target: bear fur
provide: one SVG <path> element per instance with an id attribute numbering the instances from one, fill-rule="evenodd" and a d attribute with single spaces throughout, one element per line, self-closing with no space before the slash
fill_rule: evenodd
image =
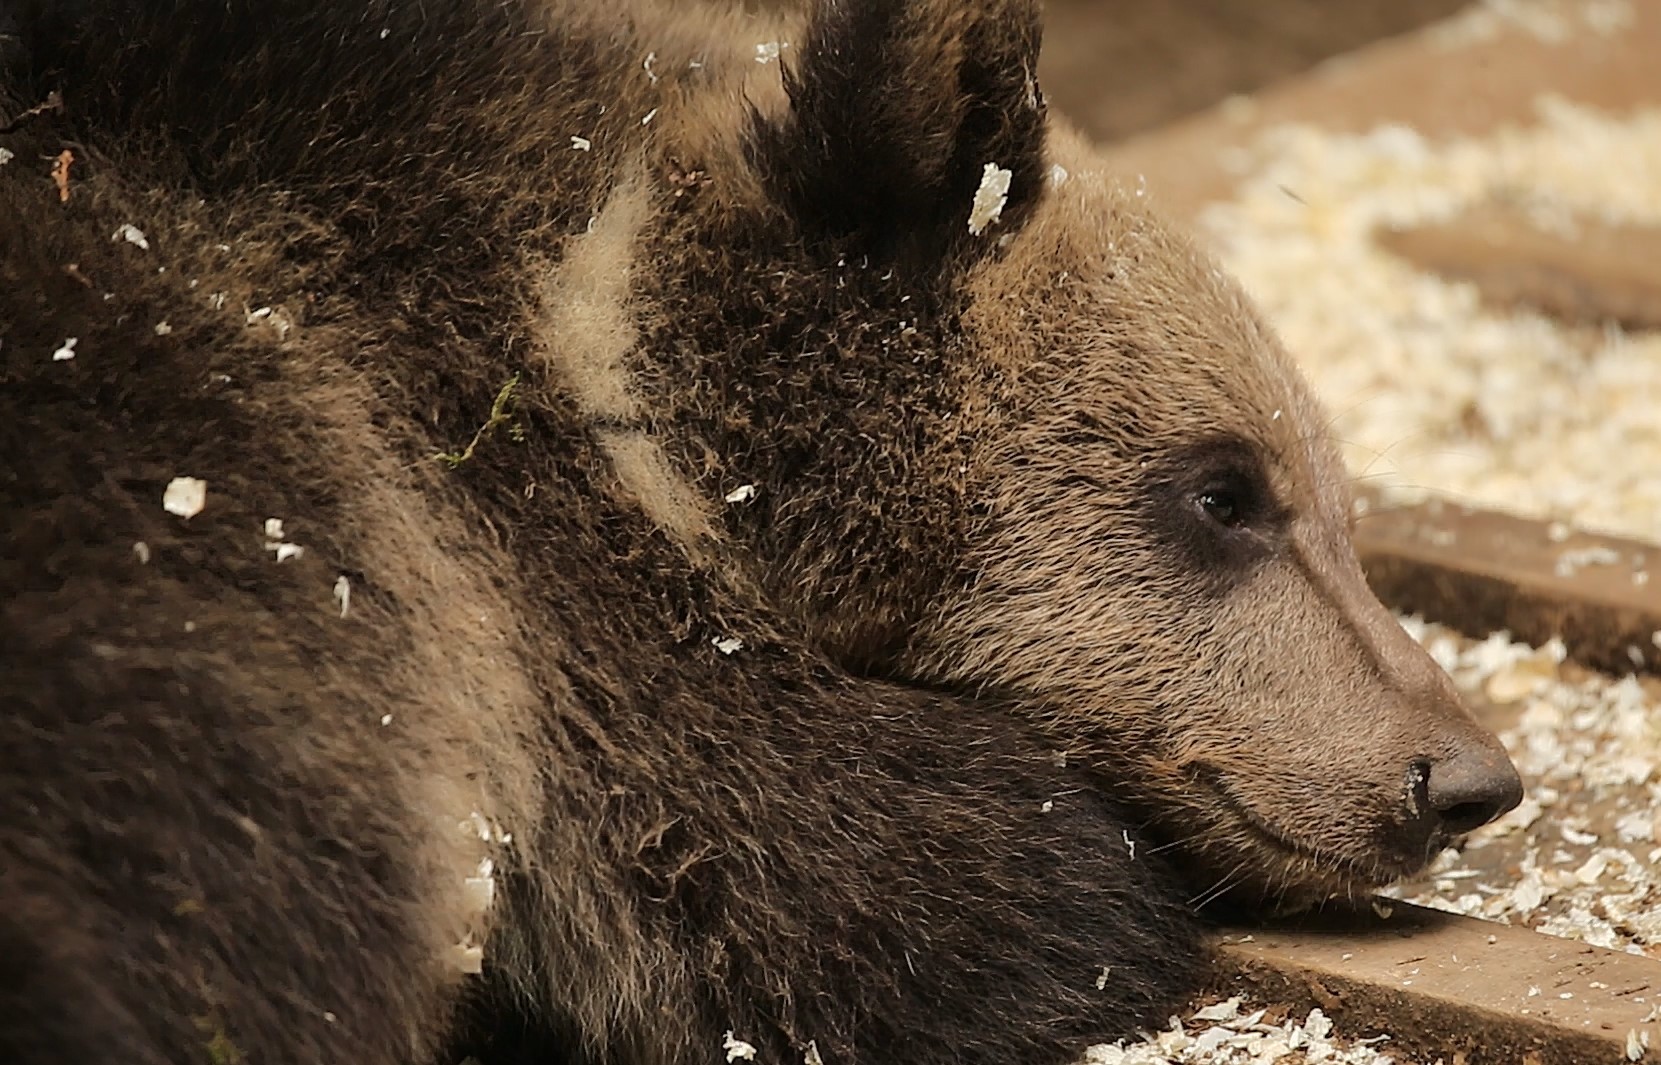
<path id="1" fill-rule="evenodd" d="M 1447 838 L 1515 802 L 1503 753 L 1460 709 L 1446 679 L 1367 592 L 1347 539 L 1348 491 L 1316 403 L 1238 289 L 1048 117 L 1035 78 L 1039 15 L 1027 0 L 823 0 L 800 21 L 640 0 L 0 0 L 0 942 L 0 1059 L 17 1062 L 433 1062 L 464 1051 L 618 1063 L 725 1062 L 751 1045 L 757 1062 L 1055 1062 L 1165 1016 L 1205 971 L 1199 902 L 1274 907 L 1357 893 L 1419 867 Z M 176 477 L 206 482 L 204 506 L 163 505 Z M 1451 764 L 1485 785 L 1444 801 Z"/>

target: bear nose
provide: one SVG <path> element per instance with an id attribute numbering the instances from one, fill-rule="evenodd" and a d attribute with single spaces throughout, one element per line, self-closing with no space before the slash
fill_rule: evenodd
<path id="1" fill-rule="evenodd" d="M 1469 746 L 1448 758 L 1430 763 L 1425 784 L 1425 796 L 1428 805 L 1448 832 L 1456 835 L 1469 832 L 1496 819 L 1517 806 L 1523 797 L 1523 786 L 1517 770 L 1503 751 L 1493 745 Z"/>

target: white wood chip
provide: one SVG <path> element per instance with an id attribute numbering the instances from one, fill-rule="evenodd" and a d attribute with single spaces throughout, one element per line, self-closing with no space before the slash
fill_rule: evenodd
<path id="1" fill-rule="evenodd" d="M 495 894 L 495 886 L 493 874 L 493 861 L 487 857 L 481 861 L 476 875 L 464 879 L 464 886 L 469 902 L 475 913 L 486 913 L 493 905 Z"/>
<path id="2" fill-rule="evenodd" d="M 120 226 L 112 235 L 112 240 L 117 242 L 124 241 L 143 250 L 149 250 L 149 244 L 146 235 L 134 225 L 127 223 Z"/>
<path id="3" fill-rule="evenodd" d="M 722 1048 L 726 1055 L 726 1059 L 729 1063 L 740 1060 L 754 1061 L 757 1052 L 755 1047 L 747 1042 L 735 1038 L 734 1033 L 729 1030 L 725 1034 Z"/>
<path id="4" fill-rule="evenodd" d="M 1229 1020 L 1237 1016 L 1242 1000 L 1241 996 L 1234 996 L 1222 1001 L 1195 1011 L 1192 1016 L 1196 1020 L 1219 1022 Z"/>
<path id="5" fill-rule="evenodd" d="M 193 517 L 204 509 L 207 486 L 206 481 L 195 478 L 182 476 L 171 479 L 164 492 L 163 507 L 167 512 L 186 519 Z"/>
<path id="6" fill-rule="evenodd" d="M 979 235 L 990 225 L 997 221 L 1006 203 L 1012 177 L 1012 170 L 1000 168 L 994 161 L 984 165 L 981 182 L 975 194 L 968 219 L 968 227 L 971 234 Z"/>

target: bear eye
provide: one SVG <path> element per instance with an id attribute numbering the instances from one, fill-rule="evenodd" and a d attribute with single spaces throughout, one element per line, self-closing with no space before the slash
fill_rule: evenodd
<path id="1" fill-rule="evenodd" d="M 1245 508 L 1237 495 L 1230 489 L 1214 489 L 1202 493 L 1198 499 L 1199 506 L 1212 521 L 1227 528 L 1234 528 L 1242 523 Z"/>
<path id="2" fill-rule="evenodd" d="M 1264 509 L 1262 496 L 1248 476 L 1238 471 L 1231 471 L 1221 477 L 1213 480 L 1195 496 L 1195 503 L 1210 522 L 1225 529 L 1235 530 L 1257 521 Z"/>
<path id="3" fill-rule="evenodd" d="M 1163 462 L 1149 463 L 1149 522 L 1164 540 L 1183 551 L 1194 572 L 1225 581 L 1250 572 L 1251 568 L 1280 549 L 1294 514 L 1278 498 L 1265 461 L 1250 442 L 1239 437 L 1221 436 L 1172 449 Z"/>

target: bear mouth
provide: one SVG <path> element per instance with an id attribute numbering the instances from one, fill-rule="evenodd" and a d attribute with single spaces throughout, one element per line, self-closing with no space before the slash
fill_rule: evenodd
<path id="1" fill-rule="evenodd" d="M 1271 852 L 1285 859 L 1294 859 L 1299 869 L 1299 877 L 1306 888 L 1333 894 L 1352 895 L 1377 889 L 1422 869 L 1439 848 L 1431 845 L 1423 857 L 1410 857 L 1382 848 L 1362 858 L 1348 855 L 1289 831 L 1261 813 L 1233 790 L 1222 774 L 1208 774 L 1207 787 L 1219 801 L 1223 810 L 1249 831 L 1253 840 Z"/>

